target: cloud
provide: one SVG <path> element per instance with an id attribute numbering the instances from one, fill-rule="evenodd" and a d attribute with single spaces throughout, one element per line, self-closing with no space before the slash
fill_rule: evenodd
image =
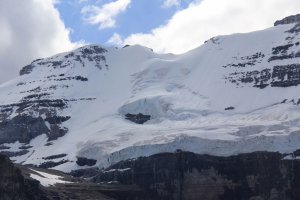
<path id="1" fill-rule="evenodd" d="M 127 10 L 131 2 L 131 0 L 118 0 L 113 2 L 105 4 L 100 7 L 94 6 L 95 5 L 85 6 L 81 11 L 82 15 L 83 14 L 84 18 L 88 23 L 93 24 L 99 24 L 99 28 L 102 29 L 108 28 L 112 28 L 116 26 L 116 17 L 121 13 Z"/>
<path id="2" fill-rule="evenodd" d="M 74 48 L 77 45 L 70 42 L 69 35 L 69 30 L 64 25 L 60 18 L 58 11 L 55 9 L 53 0 L 24 0 L 20 1 L 14 0 L 1 0 L 0 3 L 0 68 L 1 71 L 0 76 L 0 83 L 8 80 L 18 75 L 19 70 L 25 65 L 30 63 L 33 60 L 38 58 L 50 56 L 54 54 Z"/>
<path id="3" fill-rule="evenodd" d="M 209 0 L 195 0 L 186 8 L 175 13 L 167 23 L 154 29 L 148 33 L 135 33 L 125 38 L 123 44 L 140 44 L 152 48 L 158 52 L 163 52 L 182 53 L 199 46 L 206 40 L 214 36 L 234 33 L 239 32 L 248 32 L 267 28 L 272 26 L 275 21 L 289 15 L 299 13 L 300 9 L 300 1 L 292 0 Z"/>
<path id="4" fill-rule="evenodd" d="M 180 5 L 181 0 L 164 0 L 163 6 L 161 7 L 166 8 L 168 8 L 174 6 L 179 7 L 177 6 L 181 6 Z"/>
<path id="5" fill-rule="evenodd" d="M 107 43 L 110 44 L 112 44 L 118 46 L 118 47 L 122 46 L 124 41 L 123 41 L 121 36 L 119 34 L 115 33 L 114 32 L 113 36 L 111 36 Z"/>

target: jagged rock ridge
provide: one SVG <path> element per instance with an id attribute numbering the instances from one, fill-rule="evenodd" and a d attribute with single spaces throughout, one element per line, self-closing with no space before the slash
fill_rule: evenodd
<path id="1" fill-rule="evenodd" d="M 274 24 L 274 26 L 283 25 L 285 24 L 298 23 L 300 22 L 300 14 L 295 15 L 289 16 L 281 20 L 276 21 Z"/>

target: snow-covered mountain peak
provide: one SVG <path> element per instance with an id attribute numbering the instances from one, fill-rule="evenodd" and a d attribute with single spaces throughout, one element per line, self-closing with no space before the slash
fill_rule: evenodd
<path id="1" fill-rule="evenodd" d="M 39 59 L 34 61 L 29 65 L 26 66 L 21 69 L 20 74 L 21 75 L 29 74 L 30 73 L 36 68 L 45 67 L 53 69 L 60 68 L 73 67 L 77 65 L 84 67 L 87 65 L 93 65 L 98 68 L 101 69 L 108 66 L 106 66 L 105 53 L 107 53 L 107 50 L 99 46 L 93 45 L 88 45 L 90 46 L 85 46 L 70 52 L 56 55 L 49 58 L 43 59 Z"/>
<path id="2" fill-rule="evenodd" d="M 51 166 L 66 171 L 82 167 L 75 163 L 80 157 L 95 160 L 97 166 L 106 166 L 121 160 L 166 151 L 181 149 L 201 153 L 220 155 L 227 155 L 258 150 L 291 152 L 300 144 L 299 127 L 300 95 L 300 30 L 298 24 L 290 23 L 250 33 L 214 37 L 201 46 L 182 55 L 158 54 L 145 47 L 137 45 L 124 47 L 120 49 L 89 45 L 70 52 L 59 54 L 52 57 L 34 61 L 20 71 L 21 76 L 0 86 L 0 142 L 6 146 L 9 152 L 13 152 L 17 162 L 32 163 L 40 165 L 50 162 L 46 159 L 51 153 Z"/>

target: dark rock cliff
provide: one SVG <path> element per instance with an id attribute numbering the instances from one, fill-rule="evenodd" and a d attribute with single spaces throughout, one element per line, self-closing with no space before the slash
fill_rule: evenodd
<path id="1" fill-rule="evenodd" d="M 300 160 L 294 159 L 283 159 L 285 155 L 279 153 L 263 152 L 258 152 L 227 157 L 220 157 L 205 155 L 199 155 L 192 153 L 179 151 L 175 153 L 167 153 L 159 154 L 148 157 L 142 157 L 138 159 L 125 161 L 119 163 L 102 172 L 93 179 L 97 182 L 108 182 L 116 184 L 137 185 L 143 190 L 144 195 L 137 199 L 174 200 L 197 200 L 201 199 L 206 200 L 293 200 L 300 199 Z M 135 199 L 123 197 L 121 199 Z"/>
<path id="2" fill-rule="evenodd" d="M 0 200 L 46 200 L 48 199 L 45 194 L 40 187 L 39 182 L 35 180 L 31 179 L 28 179 L 24 178 L 20 170 L 13 165 L 9 159 L 5 156 L 0 154 Z"/>
<path id="3" fill-rule="evenodd" d="M 129 113 L 125 115 L 125 119 L 126 119 L 133 122 L 137 124 L 143 124 L 151 119 L 151 116 L 149 115 L 145 115 L 141 113 L 137 114 L 131 114 Z"/>
<path id="4" fill-rule="evenodd" d="M 52 100 L 30 99 L 20 103 L 7 105 L 0 105 L 0 143 L 11 143 L 17 141 L 24 143 L 28 143 L 32 139 L 39 135 L 44 134 L 48 135 L 49 140 L 53 140 L 64 135 L 67 131 L 67 128 L 61 126 L 61 123 L 71 118 L 68 116 L 57 116 L 57 109 L 62 109 L 67 106 L 64 100 L 56 99 L 58 100 Z M 36 113 L 37 117 L 25 113 L 28 108 L 30 108 L 30 112 Z M 13 113 L 14 110 L 16 110 L 17 115 L 14 117 L 10 117 Z M 49 127 L 45 126 L 47 121 L 49 123 Z M 44 115 L 47 117 L 44 120 L 42 117 L 40 117 Z"/>
<path id="5" fill-rule="evenodd" d="M 37 169 L 40 171 L 54 175 L 58 175 L 63 176 L 65 180 L 73 182 L 72 184 L 57 184 L 50 187 L 44 187 L 40 185 L 39 181 L 30 178 L 30 174 L 35 173 L 31 168 L 38 169 L 33 167 L 19 165 L 15 165 L 10 161 L 8 157 L 0 154 L 0 200 L 72 200 L 114 200 L 102 194 L 106 191 L 115 191 L 119 194 L 125 193 L 127 197 L 132 189 L 127 187 L 112 187 L 109 185 L 104 186 L 102 185 L 90 183 L 82 179 L 78 179 L 74 180 L 73 178 L 68 176 L 61 172 L 53 170 L 47 170 Z M 135 189 L 133 193 L 136 197 Z"/>

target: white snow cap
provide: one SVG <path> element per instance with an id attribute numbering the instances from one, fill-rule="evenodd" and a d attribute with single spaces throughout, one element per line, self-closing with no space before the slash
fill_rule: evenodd
<path id="1" fill-rule="evenodd" d="M 55 163 L 64 159 L 70 161 L 54 168 L 65 171 L 82 168 L 76 164 L 77 157 L 84 157 L 97 160 L 97 166 L 104 167 L 124 159 L 146 156 L 161 152 L 172 152 L 178 149 L 215 155 L 226 155 L 263 150 L 272 151 L 291 152 L 298 148 L 300 143 L 300 108 L 297 104 L 300 98 L 300 79 L 297 74 L 300 70 L 300 50 L 298 30 L 295 24 L 288 24 L 250 33 L 214 37 L 198 48 L 181 55 L 157 54 L 142 46 L 130 46 L 122 49 L 106 48 L 95 45 L 87 46 L 76 50 L 33 62 L 31 66 L 24 69 L 21 76 L 0 86 L 0 105 L 4 105 L 21 102 L 32 94 L 45 94 L 38 97 L 42 99 L 61 99 L 68 105 L 62 109 L 55 109 L 56 114 L 60 116 L 70 116 L 70 119 L 61 124 L 69 130 L 64 136 L 52 141 L 52 145 L 44 145 L 48 143 L 46 135 L 41 135 L 29 142 L 32 147 L 26 155 L 15 157 L 16 162 L 24 162 L 24 164 L 40 164 L 44 162 L 43 158 L 50 155 L 67 154 L 65 158 L 55 158 Z M 135 114 L 151 115 L 151 119 L 143 124 L 138 124 L 125 119 L 127 114 Z M 39 116 L 38 112 L 32 112 L 29 107 L 24 114 L 14 110 L 10 111 L 10 118 L 22 114 Z M 4 145 L 17 149 L 20 143 Z"/>

